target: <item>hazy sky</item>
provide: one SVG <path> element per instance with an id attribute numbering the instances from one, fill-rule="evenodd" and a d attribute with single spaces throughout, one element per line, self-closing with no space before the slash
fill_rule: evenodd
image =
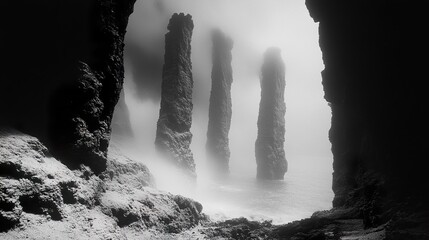
<path id="1" fill-rule="evenodd" d="M 143 149 L 153 150 L 157 120 L 159 115 L 160 80 L 164 50 L 164 37 L 169 19 L 174 12 L 182 12 L 191 14 L 195 25 L 192 42 L 192 53 L 194 84 L 194 107 L 192 131 L 194 135 L 192 147 L 197 167 L 205 161 L 205 147 L 208 118 L 208 104 L 211 82 L 211 44 L 209 32 L 214 27 L 218 27 L 234 39 L 233 58 L 232 111 L 232 123 L 230 132 L 231 170 L 244 169 L 256 174 L 256 166 L 254 154 L 254 147 L 257 131 L 257 121 L 260 97 L 260 86 L 259 79 L 261 63 L 264 51 L 272 45 L 281 48 L 286 68 L 286 137 L 285 147 L 286 155 L 291 171 L 299 156 L 317 156 L 331 161 L 332 156 L 330 150 L 331 146 L 328 140 L 328 132 L 330 125 L 330 110 L 323 96 L 320 73 L 323 68 L 320 49 L 318 45 L 318 25 L 311 19 L 303 1 L 298 0 L 138 0 L 127 29 L 125 56 L 126 60 L 125 85 L 126 101 L 130 109 L 132 123 L 136 137 Z"/>

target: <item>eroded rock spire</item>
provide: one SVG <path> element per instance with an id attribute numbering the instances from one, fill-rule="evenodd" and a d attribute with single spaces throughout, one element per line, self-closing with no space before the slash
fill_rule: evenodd
<path id="1" fill-rule="evenodd" d="M 276 48 L 269 48 L 266 52 L 264 62 L 262 67 L 261 90 L 261 97 L 258 121 L 258 135 L 255 145 L 255 149 L 257 165 L 257 178 L 262 179 L 284 179 L 284 175 L 287 170 L 287 162 L 285 156 L 284 146 L 285 136 L 285 115 L 286 109 L 284 100 L 285 82 L 285 67 L 281 55 L 280 49 Z"/>
<path id="2" fill-rule="evenodd" d="M 190 130 L 192 122 L 192 108 L 193 110 L 192 97 L 193 79 L 192 74 L 191 51 L 191 42 L 193 27 L 192 15 L 179 14 L 175 13 L 170 20 L 168 27 L 169 32 L 165 36 L 165 50 L 161 92 L 161 105 L 159 119 L 157 124 L 157 128 L 155 144 L 158 150 L 167 158 L 173 162 L 178 166 L 188 171 L 191 175 L 195 175 L 195 166 L 193 156 L 190 147 L 192 136 Z"/>
<path id="3" fill-rule="evenodd" d="M 213 48 L 212 49 L 212 60 L 213 64 L 212 71 L 212 84 L 209 109 L 209 119 L 207 135 L 207 141 L 206 145 L 207 155 L 210 167 L 213 169 L 215 174 L 227 174 L 229 171 L 229 162 L 230 154 L 228 134 L 230 129 L 232 112 L 231 93 L 231 86 L 233 79 L 232 68 L 231 64 L 232 60 L 232 56 L 231 52 L 233 45 L 232 39 L 224 35 L 221 31 L 216 29 L 212 33 Z"/>

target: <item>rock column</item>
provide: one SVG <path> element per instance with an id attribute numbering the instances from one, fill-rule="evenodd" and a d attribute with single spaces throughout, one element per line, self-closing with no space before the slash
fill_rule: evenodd
<path id="1" fill-rule="evenodd" d="M 213 67 L 212 70 L 212 86 L 210 98 L 209 113 L 209 119 L 207 135 L 207 142 L 206 147 L 209 164 L 216 174 L 226 174 L 230 171 L 228 166 L 230 154 L 228 134 L 230 129 L 232 111 L 231 94 L 231 85 L 233 80 L 231 63 L 232 61 L 232 56 L 231 52 L 233 45 L 232 40 L 226 36 L 219 30 L 214 30 L 212 36 L 213 45 L 212 54 Z"/>
<path id="2" fill-rule="evenodd" d="M 258 121 L 258 135 L 255 145 L 255 149 L 257 165 L 257 179 L 268 179 L 273 180 L 284 179 L 284 175 L 287 170 L 287 162 L 285 156 L 284 146 L 285 136 L 285 113 L 286 109 L 284 100 L 285 82 L 285 67 L 280 53 L 280 49 L 276 48 L 271 48 L 266 51 L 264 62 L 262 67 L 261 90 L 261 97 Z"/>
<path id="3" fill-rule="evenodd" d="M 194 27 L 191 15 L 179 14 L 175 13 L 170 20 L 168 27 L 169 32 L 165 36 L 165 50 L 163 71 L 162 75 L 161 98 L 161 105 L 159 119 L 157 124 L 157 128 L 155 144 L 160 153 L 166 158 L 178 166 L 188 171 L 191 175 L 195 175 L 195 166 L 193 156 L 190 147 L 192 136 L 190 130 L 192 122 L 192 111 L 193 107 L 192 100 L 192 93 L 193 83 L 191 57 L 191 42 L 193 27 Z"/>

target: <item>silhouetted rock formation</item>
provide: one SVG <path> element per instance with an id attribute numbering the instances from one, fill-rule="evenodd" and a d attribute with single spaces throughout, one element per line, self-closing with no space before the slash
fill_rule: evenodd
<path id="1" fill-rule="evenodd" d="M 274 48 L 269 48 L 265 54 L 264 62 L 262 68 L 261 91 L 261 99 L 259 108 L 258 127 L 258 135 L 255 145 L 255 149 L 257 165 L 257 177 L 261 179 L 283 179 L 284 175 L 287 170 L 287 163 L 284 150 L 285 132 L 285 114 L 286 108 L 284 100 L 285 82 L 285 67 L 280 53 L 280 49 Z"/>
<path id="2" fill-rule="evenodd" d="M 133 132 L 131 126 L 130 115 L 127 103 L 125 101 L 125 96 L 124 89 L 122 89 L 119 100 L 116 106 L 115 105 L 115 110 L 113 116 L 111 128 L 112 128 L 112 135 L 117 136 L 123 138 L 130 138 L 133 136 Z"/>
<path id="3" fill-rule="evenodd" d="M 165 36 L 165 54 L 164 59 L 160 114 L 157 126 L 156 138 L 155 143 L 158 150 L 177 165 L 195 175 L 195 166 L 193 156 L 190 147 L 192 136 L 190 130 L 192 122 L 192 111 L 193 107 L 192 100 L 192 93 L 193 83 L 191 57 L 191 45 L 192 31 L 194 26 L 191 15 L 179 14 L 175 13 L 170 20 L 168 27 L 169 32 Z"/>
<path id="4" fill-rule="evenodd" d="M 426 75 L 424 62 L 410 60 L 420 58 L 413 54 L 427 51 L 428 36 L 419 30 L 425 28 L 426 9 L 418 5 L 405 3 L 398 1 L 371 1 L 307 0 L 306 4 L 313 19 L 319 23 L 320 45 L 322 51 L 325 68 L 322 73 L 325 98 L 331 105 L 332 113 L 332 124 L 329 134 L 334 158 L 333 189 L 335 196 L 333 203 L 335 209 L 342 208 L 350 208 L 358 213 L 347 218 L 362 218 L 366 228 L 379 226 L 386 229 L 386 239 L 429 239 L 427 231 L 429 223 L 429 191 L 427 151 L 429 131 L 429 120 L 426 82 L 421 80 L 421 76 Z M 405 13 L 412 13 L 412 16 L 396 21 L 387 21 Z"/>
<path id="5" fill-rule="evenodd" d="M 53 154 L 71 166 L 76 166 L 82 163 L 87 164 L 96 172 L 102 172 L 106 167 L 106 156 L 110 135 L 110 127 L 113 111 L 119 97 L 123 81 L 123 42 L 129 14 L 131 14 L 135 0 L 77 0 L 51 1 L 0 1 L 0 27 L 5 37 L 0 38 L 0 50 L 4 59 L 8 59 L 2 66 L 0 74 L 3 84 L 0 90 L 0 108 L 2 112 L 0 123 L 13 126 L 44 141 Z"/>
<path id="6" fill-rule="evenodd" d="M 212 84 L 209 109 L 209 117 L 206 148 L 209 161 L 212 168 L 216 173 L 224 174 L 229 172 L 229 162 L 230 154 L 228 134 L 230 129 L 232 112 L 231 93 L 231 86 L 233 79 L 231 62 L 232 60 L 232 56 L 231 52 L 233 45 L 232 40 L 226 36 L 219 30 L 215 30 L 212 34 L 213 47 L 212 52 L 213 65 L 212 72 Z"/>

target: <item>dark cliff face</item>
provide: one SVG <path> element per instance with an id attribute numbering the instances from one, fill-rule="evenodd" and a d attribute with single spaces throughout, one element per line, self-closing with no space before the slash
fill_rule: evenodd
<path id="1" fill-rule="evenodd" d="M 280 49 L 275 48 L 271 48 L 267 50 L 262 68 L 261 91 L 261 100 L 259 109 L 258 126 L 258 135 L 255 145 L 255 149 L 257 165 L 257 178 L 262 179 L 283 179 L 284 175 L 287 170 L 287 162 L 285 156 L 284 146 L 285 136 L 285 116 L 286 108 L 284 100 L 285 82 L 285 67 L 280 53 Z"/>
<path id="2" fill-rule="evenodd" d="M 230 129 L 232 112 L 231 91 L 231 86 L 233 79 L 231 61 L 232 63 L 232 56 L 231 52 L 233 45 L 232 40 L 226 36 L 219 30 L 214 30 L 212 34 L 213 47 L 212 50 L 212 59 L 213 63 L 212 72 L 212 84 L 209 109 L 209 117 L 206 148 L 209 161 L 215 172 L 221 174 L 229 173 L 229 162 L 230 154 L 228 134 Z"/>
<path id="3" fill-rule="evenodd" d="M 429 189 L 427 152 L 429 128 L 426 87 L 421 78 L 424 68 L 416 56 L 426 50 L 427 38 L 422 32 L 425 14 L 420 6 L 397 1 L 367 1 L 307 0 L 306 4 L 312 17 L 319 23 L 320 45 L 322 51 L 325 68 L 322 73 L 325 98 L 332 106 L 332 124 L 329 136 L 334 157 L 333 189 L 335 194 L 334 207 L 355 207 L 361 209 L 366 225 L 375 225 L 385 222 L 394 215 L 404 211 L 421 212 L 426 209 Z M 397 19 L 404 14 L 410 17 Z"/>
<path id="4" fill-rule="evenodd" d="M 134 0 L 117 1 L 97 0 L 58 1 L 51 0 L 33 1 L 8 1 L 0 2 L 2 36 L 0 43 L 2 58 L 7 60 L 2 66 L 0 77 L 2 84 L 0 92 L 0 108 L 2 112 L 0 123 L 10 125 L 35 136 L 45 142 L 55 156 L 72 165 L 87 164 L 97 173 L 106 168 L 106 154 L 110 136 L 110 125 L 114 107 L 118 100 L 123 81 L 123 41 L 129 16 L 133 9 Z"/>
<path id="5" fill-rule="evenodd" d="M 193 107 L 192 100 L 193 79 L 192 74 L 191 51 L 191 42 L 193 27 L 194 27 L 191 15 L 176 14 L 171 17 L 168 27 L 169 32 L 165 36 L 165 51 L 162 81 L 161 105 L 159 119 L 157 124 L 157 128 L 155 144 L 158 150 L 174 163 L 180 167 L 188 171 L 191 175 L 195 175 L 195 166 L 193 156 L 190 147 L 192 136 L 190 130 L 192 122 L 192 111 Z"/>

